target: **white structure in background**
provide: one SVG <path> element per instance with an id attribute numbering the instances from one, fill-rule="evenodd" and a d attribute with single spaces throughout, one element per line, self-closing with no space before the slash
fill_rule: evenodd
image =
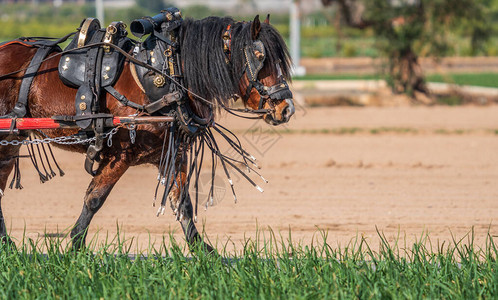
<path id="1" fill-rule="evenodd" d="M 300 4 L 300 0 L 294 0 L 290 5 L 290 52 L 294 65 L 293 72 L 295 76 L 303 76 L 307 73 L 304 67 L 300 65 L 300 61 L 301 57 L 300 52 L 300 35 L 301 37 L 300 28 L 300 10 L 299 8 Z"/>
<path id="2" fill-rule="evenodd" d="M 103 26 L 107 26 L 105 22 L 104 9 L 104 0 L 95 0 L 96 12 L 96 16 L 102 25 Z"/>

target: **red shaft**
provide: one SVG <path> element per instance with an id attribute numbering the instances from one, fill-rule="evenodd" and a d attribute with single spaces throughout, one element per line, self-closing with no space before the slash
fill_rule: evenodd
<path id="1" fill-rule="evenodd" d="M 74 123 L 60 123 L 57 121 L 50 118 L 20 118 L 16 119 L 16 123 L 14 129 L 21 130 L 44 129 L 71 128 L 80 128 Z M 175 118 L 168 116 L 156 116 L 152 117 L 113 117 L 113 125 L 116 126 L 120 124 L 139 124 L 167 122 L 173 122 Z M 0 130 L 7 130 L 11 129 L 12 119 L 0 119 Z"/>
<path id="2" fill-rule="evenodd" d="M 15 129 L 21 130 L 40 129 L 49 129 L 62 128 L 61 124 L 50 118 L 20 118 L 16 120 Z M 10 129 L 12 121 L 12 119 L 0 119 L 0 129 Z"/>

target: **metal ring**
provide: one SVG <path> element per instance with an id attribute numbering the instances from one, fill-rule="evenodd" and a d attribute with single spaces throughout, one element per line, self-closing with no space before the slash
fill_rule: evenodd
<path id="1" fill-rule="evenodd" d="M 113 25 L 112 24 L 107 27 L 107 32 L 111 34 L 115 34 L 117 32 L 117 28 Z"/>

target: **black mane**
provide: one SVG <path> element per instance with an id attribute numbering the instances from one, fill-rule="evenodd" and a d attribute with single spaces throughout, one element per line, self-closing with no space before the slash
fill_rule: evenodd
<path id="1" fill-rule="evenodd" d="M 184 20 L 180 33 L 181 54 L 186 85 L 191 91 L 207 99 L 213 103 L 220 101 L 227 106 L 233 95 L 239 93 L 239 82 L 244 69 L 243 48 L 252 42 L 250 32 L 250 23 L 242 22 L 236 22 L 230 17 L 210 17 L 200 20 L 195 20 L 188 18 Z M 263 22 L 259 38 L 266 48 L 267 58 L 266 65 L 271 68 L 270 72 L 276 74 L 276 63 L 280 62 L 282 73 L 286 80 L 290 80 L 291 59 L 284 41 L 274 27 Z M 223 34 L 230 23 L 232 30 L 231 53 L 230 63 L 226 64 L 226 56 L 223 49 Z"/>

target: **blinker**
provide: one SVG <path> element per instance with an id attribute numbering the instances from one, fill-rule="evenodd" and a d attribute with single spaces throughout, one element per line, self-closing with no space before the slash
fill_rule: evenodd
<path id="1" fill-rule="evenodd" d="M 246 58 L 250 76 L 251 76 L 251 80 L 255 81 L 259 72 L 263 68 L 264 62 L 266 55 L 266 51 L 264 45 L 260 40 L 255 40 L 252 44 L 245 47 L 244 51 Z"/>

